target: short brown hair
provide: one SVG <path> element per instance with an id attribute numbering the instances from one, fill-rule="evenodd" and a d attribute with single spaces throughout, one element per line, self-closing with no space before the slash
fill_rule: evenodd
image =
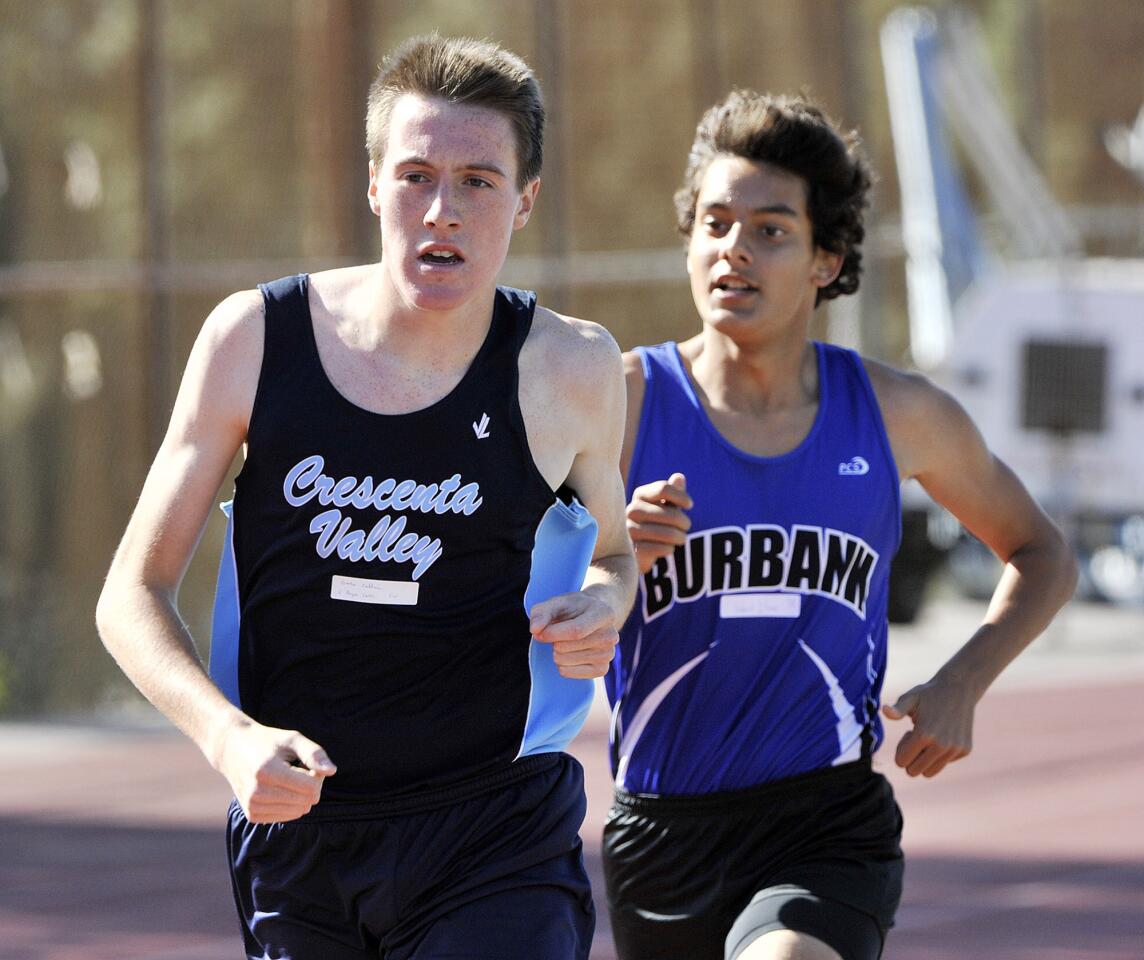
<path id="1" fill-rule="evenodd" d="M 468 38 L 446 38 L 431 34 L 408 39 L 386 58 L 369 91 L 366 124 L 366 145 L 371 159 L 377 164 L 383 159 L 393 105 L 403 94 L 412 93 L 496 110 L 509 119 L 515 132 L 519 188 L 538 176 L 542 165 L 545 112 L 539 85 L 532 71 L 522 59 L 491 41 Z"/>
<path id="2" fill-rule="evenodd" d="M 674 195 L 679 231 L 689 237 L 694 226 L 697 197 L 707 168 L 719 155 L 730 155 L 772 165 L 802 178 L 807 185 L 807 208 L 816 247 L 845 256 L 838 278 L 818 291 L 816 303 L 858 290 L 862 255 L 859 247 L 865 235 L 863 220 L 874 173 L 859 147 L 857 131 L 843 132 L 816 103 L 803 96 L 779 96 L 738 89 L 705 112 L 697 128 L 682 186 Z"/>

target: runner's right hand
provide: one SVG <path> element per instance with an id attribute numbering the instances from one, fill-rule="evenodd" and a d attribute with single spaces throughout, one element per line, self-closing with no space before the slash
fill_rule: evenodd
<path id="1" fill-rule="evenodd" d="M 626 510 L 626 522 L 641 575 L 650 571 L 657 559 L 671 555 L 675 546 L 684 544 L 692 522 L 685 512 L 694 505 L 686 490 L 686 477 L 680 473 L 673 473 L 668 480 L 641 485 L 635 489 Z"/>
<path id="2" fill-rule="evenodd" d="M 296 731 L 279 729 L 248 721 L 229 728 L 220 739 L 215 766 L 228 780 L 247 819 L 253 823 L 273 823 L 294 820 L 304 815 L 318 802 L 324 779 L 336 773 L 336 768 L 322 748 Z"/>

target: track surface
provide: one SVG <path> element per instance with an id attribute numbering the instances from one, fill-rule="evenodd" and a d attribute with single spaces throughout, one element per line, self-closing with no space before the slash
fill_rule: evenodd
<path id="1" fill-rule="evenodd" d="M 911 781 L 892 766 L 892 748 L 901 731 L 892 728 L 878 765 L 894 782 L 906 819 L 907 891 L 885 958 L 893 960 L 1144 960 L 1144 611 L 1075 606 L 1058 626 L 1014 664 L 979 708 L 974 754 L 931 781 Z M 229 791 L 190 744 L 153 720 L 148 723 L 0 725 L 0 761 L 6 774 L 0 790 L 0 960 L 229 960 L 242 956 L 223 859 L 221 826 Z M 946 598 L 933 606 L 919 625 L 892 633 L 888 697 L 925 678 L 970 630 L 980 607 Z M 595 711 L 573 750 L 586 767 L 590 811 L 583 831 L 589 868 L 600 889 L 598 843 L 608 799 L 605 710 Z M 593 960 L 614 959 L 606 915 L 601 913 Z"/>

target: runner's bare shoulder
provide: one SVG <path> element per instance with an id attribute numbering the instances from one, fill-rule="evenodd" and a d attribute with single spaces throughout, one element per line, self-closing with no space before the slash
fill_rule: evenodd
<path id="1" fill-rule="evenodd" d="M 597 323 L 563 315 L 538 305 L 522 360 L 531 368 L 540 369 L 558 391 L 570 402 L 582 401 L 590 405 L 599 400 L 601 391 L 609 396 L 620 381 L 622 366 L 621 355 L 616 341 L 606 329 Z"/>
<path id="2" fill-rule="evenodd" d="M 207 317 L 192 349 L 181 390 L 190 407 L 226 420 L 245 431 L 253 406 L 261 369 L 264 342 L 265 314 L 262 296 L 258 290 L 244 290 L 229 296 L 218 304 Z"/>

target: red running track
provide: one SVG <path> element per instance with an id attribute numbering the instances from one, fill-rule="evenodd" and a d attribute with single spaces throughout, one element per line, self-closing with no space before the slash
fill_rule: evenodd
<path id="1" fill-rule="evenodd" d="M 1144 960 L 1144 679 L 990 693 L 979 710 L 976 752 L 932 781 L 910 781 L 891 766 L 892 744 L 880 753 L 880 766 L 893 779 L 906 820 L 907 885 L 897 929 L 892 933 L 885 960 Z M 168 729 L 153 729 L 0 724 L 0 759 L 7 774 L 0 790 L 0 960 L 231 960 L 242 955 L 224 865 L 221 826 L 228 791 L 190 744 Z M 589 868 L 599 889 L 598 837 L 608 801 L 604 716 L 596 711 L 573 750 L 586 766 L 590 803 L 584 831 Z M 593 959 L 614 958 L 606 918 L 602 914 Z"/>

